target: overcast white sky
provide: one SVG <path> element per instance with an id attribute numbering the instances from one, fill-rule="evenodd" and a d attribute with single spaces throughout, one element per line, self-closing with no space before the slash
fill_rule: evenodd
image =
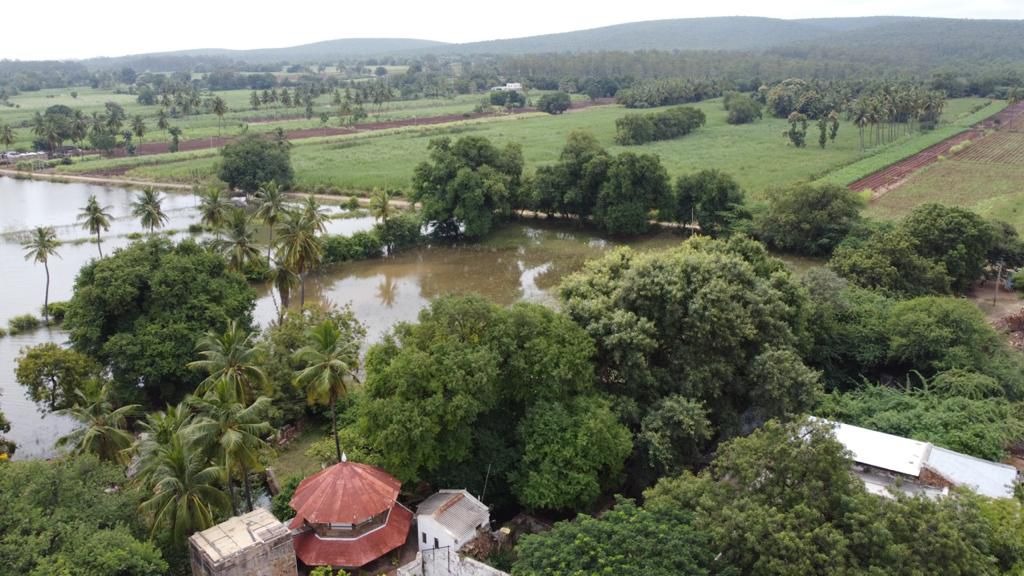
<path id="1" fill-rule="evenodd" d="M 0 59 L 75 59 L 196 48 L 221 48 L 242 49 L 289 46 L 324 40 L 353 37 L 409 37 L 451 42 L 464 42 L 568 31 L 633 21 L 674 18 L 741 15 L 789 18 L 903 15 L 961 18 L 1024 19 L 1024 0 L 736 0 L 712 2 L 688 0 L 579 1 L 537 0 L 496 1 L 480 0 L 379 0 L 375 2 L 335 0 L 279 1 L 273 0 L 176 0 L 172 2 L 112 0 L 11 0 L 0 7 Z"/>

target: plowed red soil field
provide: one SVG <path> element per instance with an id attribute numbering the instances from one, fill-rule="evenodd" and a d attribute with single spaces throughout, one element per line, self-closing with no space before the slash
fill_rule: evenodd
<path id="1" fill-rule="evenodd" d="M 949 155 L 950 148 L 970 139 L 975 144 L 963 154 L 974 154 L 985 150 L 985 146 L 991 139 L 996 138 L 1004 131 L 1011 132 L 1024 129 L 1024 100 L 1006 108 L 991 118 L 985 120 L 967 131 L 952 137 L 857 181 L 849 185 L 850 189 L 857 191 L 871 189 L 876 195 L 881 195 L 902 183 L 912 174 L 923 167 L 936 161 L 941 155 Z"/>

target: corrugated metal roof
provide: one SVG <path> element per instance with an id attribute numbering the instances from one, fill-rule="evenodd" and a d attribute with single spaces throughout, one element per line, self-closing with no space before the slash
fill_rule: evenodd
<path id="1" fill-rule="evenodd" d="M 303 521 L 313 524 L 341 523 L 358 524 L 391 508 L 395 503 L 402 483 L 381 469 L 366 464 L 343 461 L 325 469 L 303 480 L 297 488 L 290 504 L 297 514 L 292 526 L 300 525 Z"/>
<path id="2" fill-rule="evenodd" d="M 214 565 L 252 547 L 288 534 L 289 529 L 267 510 L 260 508 L 243 515 L 231 518 L 222 523 L 192 535 L 190 540 Z"/>
<path id="3" fill-rule="evenodd" d="M 930 444 L 847 424 L 825 421 L 833 425 L 836 438 L 852 453 L 855 462 L 915 477 L 919 476 L 922 466 L 926 460 Z"/>
<path id="4" fill-rule="evenodd" d="M 980 494 L 994 498 L 1012 498 L 1014 494 L 1014 486 L 1017 476 L 1017 471 L 1014 467 L 984 460 L 942 448 L 933 446 L 924 465 L 959 486 L 966 486 Z"/>
<path id="5" fill-rule="evenodd" d="M 354 539 L 322 538 L 309 530 L 294 537 L 293 544 L 297 557 L 307 566 L 329 566 L 349 568 L 359 568 L 401 546 L 407 539 L 412 517 L 412 512 L 400 505 L 396 505 L 392 509 L 384 526 Z"/>
<path id="6" fill-rule="evenodd" d="M 475 532 L 477 527 L 489 522 L 489 512 L 488 507 L 474 497 L 467 490 L 442 490 L 423 501 L 417 508 L 417 514 L 431 516 L 454 537 L 459 539 Z"/>

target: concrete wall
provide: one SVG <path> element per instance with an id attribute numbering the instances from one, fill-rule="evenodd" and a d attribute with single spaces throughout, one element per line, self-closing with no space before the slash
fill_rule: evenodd
<path id="1" fill-rule="evenodd" d="M 473 559 L 461 557 L 455 552 L 443 548 L 436 550 L 428 550 L 417 554 L 415 560 L 397 570 L 397 576 L 509 576 L 508 574 Z"/>
<path id="2" fill-rule="evenodd" d="M 270 541 L 254 545 L 230 557 L 212 565 L 193 548 L 191 552 L 191 563 L 193 576 L 297 576 L 297 563 L 290 533 L 286 533 L 282 536 Z"/>
<path id="3" fill-rule="evenodd" d="M 436 549 L 450 548 L 456 550 L 465 542 L 458 542 L 441 526 L 436 521 L 432 516 L 426 515 L 421 515 L 417 517 L 417 527 L 418 531 L 417 540 L 420 550 L 431 550 L 435 548 L 434 541 L 436 537 L 438 543 Z M 426 535 L 426 542 L 424 542 L 424 532 Z"/>

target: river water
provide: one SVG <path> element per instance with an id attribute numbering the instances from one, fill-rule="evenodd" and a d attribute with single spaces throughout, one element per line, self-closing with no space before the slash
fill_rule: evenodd
<path id="1" fill-rule="evenodd" d="M 551 290 L 566 274 L 579 269 L 583 262 L 608 250 L 614 243 L 565 224 L 555 226 L 530 221 L 505 227 L 482 243 L 454 246 L 449 245 L 425 246 L 382 259 L 338 265 L 306 280 L 306 299 L 350 306 L 367 328 L 367 342 L 375 342 L 397 322 L 415 320 L 419 311 L 433 299 L 444 294 L 479 293 L 502 305 L 518 301 L 553 302 Z M 136 191 L 83 184 L 64 184 L 0 178 L 0 302 L 0 325 L 6 325 L 8 318 L 25 313 L 37 314 L 42 303 L 45 280 L 43 268 L 25 260 L 20 242 L 34 226 L 53 226 L 64 243 L 51 264 L 50 301 L 69 300 L 78 268 L 99 255 L 95 244 L 75 220 L 91 193 L 108 206 L 115 219 L 111 230 L 102 237 L 104 255 L 132 241 L 127 235 L 142 231 L 129 211 Z M 64 417 L 40 413 L 14 379 L 16 360 L 21 348 L 45 342 L 66 343 L 66 333 L 54 327 L 0 339 L 0 406 L 13 426 L 8 436 L 19 444 L 16 459 L 52 456 L 54 439 L 72 430 L 73 423 Z M 195 198 L 189 193 L 167 192 L 163 207 L 171 219 L 166 229 L 177 239 L 188 237 L 187 228 L 198 221 Z M 254 314 L 256 322 L 264 326 L 277 317 L 276 308 L 268 286 L 256 286 L 258 297 Z M 373 226 L 370 217 L 332 219 L 328 232 L 344 235 Z M 680 242 L 679 236 L 665 234 L 632 242 L 638 249 L 661 247 Z"/>

